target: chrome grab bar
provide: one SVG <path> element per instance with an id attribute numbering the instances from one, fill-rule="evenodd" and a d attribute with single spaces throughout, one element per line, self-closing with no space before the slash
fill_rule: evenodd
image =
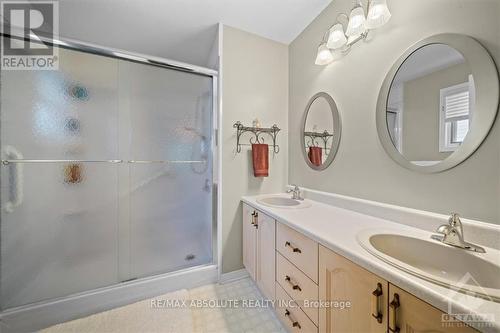
<path id="1" fill-rule="evenodd" d="M 8 165 L 12 163 L 123 163 L 123 160 L 79 160 L 75 159 L 59 160 L 40 160 L 18 159 L 14 159 L 10 160 L 2 160 L 2 165 Z M 185 160 L 186 161 L 180 160 L 129 160 L 128 163 L 158 163 L 181 164 L 191 164 L 206 163 L 206 161 L 200 160 L 189 161 Z"/>
<path id="2" fill-rule="evenodd" d="M 7 165 L 13 163 L 83 163 L 87 162 L 98 163 L 121 163 L 124 161 L 122 160 L 78 160 L 74 159 L 60 160 L 39 160 L 19 159 L 16 159 L 12 160 L 2 160 L 2 165 Z"/>
<path id="3" fill-rule="evenodd" d="M 143 164 L 152 163 L 160 163 L 179 164 L 189 164 L 206 163 L 206 161 L 202 160 L 192 160 L 194 161 L 186 160 L 129 160 L 128 163 L 145 163 Z"/>
<path id="4" fill-rule="evenodd" d="M 9 188 L 8 195 L 8 201 L 4 204 L 4 208 L 7 213 L 13 212 L 15 208 L 21 205 L 23 201 L 23 164 L 15 164 L 7 166 L 9 174 L 8 179 Z M 8 145 L 2 148 L 4 154 L 8 157 L 14 159 L 23 159 L 23 155 L 15 148 Z"/>

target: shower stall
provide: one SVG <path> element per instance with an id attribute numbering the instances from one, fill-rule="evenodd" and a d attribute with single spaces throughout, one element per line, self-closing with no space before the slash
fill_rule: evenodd
<path id="1" fill-rule="evenodd" d="M 1 199 L 0 234 L 0 308 L 4 317 L 32 309 L 84 299 L 88 313 L 95 311 L 90 304 L 93 297 L 116 291 L 125 285 L 133 289 L 123 289 L 116 304 L 150 295 L 139 290 L 168 290 L 168 276 L 174 272 L 184 280 L 190 277 L 177 273 L 196 274 L 196 269 L 214 265 L 216 261 L 215 238 L 215 193 L 213 171 L 215 145 L 213 141 L 216 95 L 216 72 L 196 67 L 75 43 L 52 42 L 58 48 L 59 70 L 2 71 L 0 91 L 0 138 L 2 162 L 0 167 Z M 156 285 L 148 289 L 148 281 L 155 281 Z M 166 286 L 158 289 L 160 279 Z M 107 306 L 114 302 L 106 297 Z"/>

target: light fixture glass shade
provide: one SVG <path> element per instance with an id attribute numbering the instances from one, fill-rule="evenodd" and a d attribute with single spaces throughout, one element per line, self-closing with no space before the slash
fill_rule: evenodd
<path id="1" fill-rule="evenodd" d="M 366 22 L 365 24 L 366 28 L 371 29 L 379 28 L 388 22 L 391 17 L 391 14 L 388 8 L 386 0 L 372 0 L 370 3 Z"/>
<path id="2" fill-rule="evenodd" d="M 347 36 L 351 36 L 360 35 L 366 31 L 365 23 L 366 19 L 365 17 L 363 8 L 361 6 L 357 6 L 351 11 L 347 28 L 346 33 Z"/>
<path id="3" fill-rule="evenodd" d="M 318 48 L 315 63 L 317 65 L 326 65 L 330 63 L 334 60 L 333 56 L 330 50 L 326 45 L 326 43 L 321 43 Z"/>
<path id="4" fill-rule="evenodd" d="M 330 29 L 329 36 L 327 43 L 327 47 L 330 49 L 337 49 L 342 47 L 347 43 L 347 39 L 344 33 L 343 27 L 342 24 L 338 23 L 339 24 L 336 24 Z"/>

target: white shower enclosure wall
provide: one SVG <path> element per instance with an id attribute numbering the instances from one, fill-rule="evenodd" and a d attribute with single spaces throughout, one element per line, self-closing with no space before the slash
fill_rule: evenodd
<path id="1" fill-rule="evenodd" d="M 74 47 L 59 47 L 59 70 L 1 71 L 0 127 L 2 156 L 1 176 L 0 265 L 0 305 L 3 315 L 88 294 L 96 294 L 100 290 L 187 269 L 215 263 L 215 206 L 216 198 L 213 178 L 215 75 L 178 69 L 153 62 L 147 63 Z"/>

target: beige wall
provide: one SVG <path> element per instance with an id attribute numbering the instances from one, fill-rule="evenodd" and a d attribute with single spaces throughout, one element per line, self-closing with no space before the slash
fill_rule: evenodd
<path id="1" fill-rule="evenodd" d="M 283 191 L 288 177 L 287 172 L 288 153 L 287 142 L 288 107 L 288 46 L 233 28 L 224 26 L 222 40 L 222 57 L 221 61 L 222 83 L 222 212 L 222 269 L 224 273 L 242 268 L 242 230 L 240 197 L 246 195 Z M 269 178 L 253 178 L 250 147 L 243 146 L 240 154 L 235 153 L 236 136 L 233 125 L 237 120 L 250 127 L 254 118 L 259 119 L 263 127 L 276 124 L 283 130 L 277 135 L 280 151 L 277 155 L 270 154 L 270 162 Z M 248 143 L 249 136 L 244 136 L 241 141 Z"/>
<path id="2" fill-rule="evenodd" d="M 421 174 L 404 169 L 393 161 L 385 152 L 378 139 L 375 121 L 375 111 L 379 91 L 386 74 L 399 56 L 411 45 L 421 39 L 435 34 L 449 32 L 468 34 L 477 39 L 489 50 L 496 62 L 500 64 L 500 24 L 498 18 L 500 10 L 500 2 L 496 0 L 418 0 L 388 0 L 393 17 L 387 25 L 372 34 L 371 41 L 356 44 L 348 55 L 335 63 L 325 67 L 314 65 L 315 53 L 322 36 L 340 12 L 349 12 L 352 0 L 339 0 L 332 3 L 291 45 L 289 51 L 290 73 L 289 148 L 289 182 L 316 189 L 442 213 L 457 211 L 467 217 L 499 224 L 500 160 L 500 127 L 498 119 L 487 139 L 471 158 L 451 170 L 436 174 Z M 314 171 L 305 165 L 300 148 L 300 122 L 304 108 L 309 98 L 318 91 L 324 91 L 332 95 L 336 101 L 343 120 L 342 140 L 337 157 L 331 166 L 323 172 Z"/>
<path id="3" fill-rule="evenodd" d="M 403 125 L 402 137 L 403 151 L 405 158 L 411 161 L 434 161 L 443 160 L 452 153 L 448 152 L 439 152 L 440 90 L 455 85 L 467 82 L 470 71 L 468 64 L 459 64 L 404 83 L 404 90 L 403 97 L 404 103 L 402 115 Z"/>

